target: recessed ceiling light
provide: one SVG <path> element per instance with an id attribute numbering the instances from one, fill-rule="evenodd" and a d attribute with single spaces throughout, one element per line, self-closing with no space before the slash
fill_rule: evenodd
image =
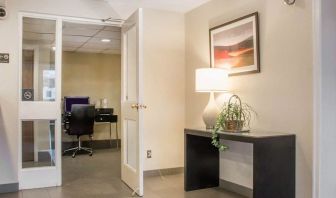
<path id="1" fill-rule="evenodd" d="M 101 39 L 101 42 L 104 42 L 107 43 L 112 41 L 109 39 Z"/>

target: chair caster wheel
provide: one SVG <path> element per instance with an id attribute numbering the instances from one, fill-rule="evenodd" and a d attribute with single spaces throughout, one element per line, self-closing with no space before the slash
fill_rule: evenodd
<path id="1" fill-rule="evenodd" d="M 94 153 L 90 153 L 89 156 L 92 156 L 93 154 Z"/>
<path id="2" fill-rule="evenodd" d="M 72 158 L 75 158 L 75 155 L 72 155 Z"/>

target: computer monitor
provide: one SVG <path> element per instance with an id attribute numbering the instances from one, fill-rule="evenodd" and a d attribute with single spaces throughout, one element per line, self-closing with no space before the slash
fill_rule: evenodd
<path id="1" fill-rule="evenodd" d="M 64 111 L 67 112 L 71 112 L 71 108 L 73 104 L 89 104 L 89 97 L 70 97 L 66 96 L 65 98 L 64 96 Z"/>

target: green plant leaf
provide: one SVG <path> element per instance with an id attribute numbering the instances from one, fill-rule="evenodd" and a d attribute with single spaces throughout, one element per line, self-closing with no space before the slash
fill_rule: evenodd
<path id="1" fill-rule="evenodd" d="M 230 98 L 228 103 L 224 103 L 221 109 L 221 111 L 217 118 L 216 123 L 216 125 L 212 132 L 212 144 L 220 151 L 224 151 L 228 149 L 229 149 L 229 147 L 219 142 L 219 137 L 218 133 L 221 129 L 225 131 L 228 127 L 227 125 L 228 121 L 236 121 L 237 125 L 242 122 L 243 127 L 250 128 L 250 125 L 252 117 L 257 117 L 257 114 L 250 105 L 241 102 L 241 99 L 236 95 L 234 95 Z"/>

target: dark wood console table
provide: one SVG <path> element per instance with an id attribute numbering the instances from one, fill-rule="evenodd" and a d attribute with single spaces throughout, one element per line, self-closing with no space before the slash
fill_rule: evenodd
<path id="1" fill-rule="evenodd" d="M 295 135 L 276 133 L 269 133 L 253 131 L 249 133 L 220 133 L 219 138 L 222 139 L 253 144 L 253 198 L 295 198 L 295 171 L 296 147 L 295 143 L 296 139 Z M 211 131 L 203 129 L 185 129 L 185 191 L 188 191 L 219 186 L 219 171 L 220 167 L 219 156 L 219 151 L 211 143 Z"/>

